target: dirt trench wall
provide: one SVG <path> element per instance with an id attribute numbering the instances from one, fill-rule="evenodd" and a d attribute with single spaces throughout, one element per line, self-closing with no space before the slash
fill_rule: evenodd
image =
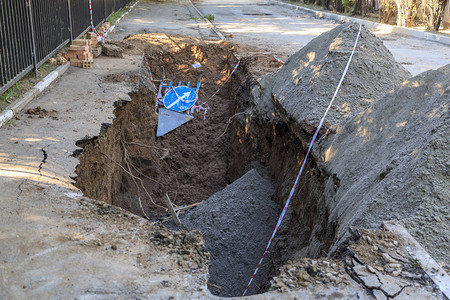
<path id="1" fill-rule="evenodd" d="M 253 69 L 258 63 L 257 59 L 242 59 L 240 72 L 234 77 L 232 84 L 236 89 L 236 106 L 234 110 L 238 113 L 230 125 L 228 132 L 230 143 L 228 176 L 232 182 L 253 168 L 257 168 L 261 165 L 268 168 L 270 177 L 276 188 L 275 198 L 278 203 L 279 210 L 273 213 L 279 215 L 293 185 L 306 151 L 301 140 L 293 134 L 289 127 L 275 114 L 271 114 L 266 108 L 260 110 L 254 103 L 255 91 L 260 89 L 259 77 L 261 68 Z M 322 173 L 314 160 L 309 160 L 299 185 L 293 196 L 290 208 L 274 240 L 270 254 L 270 263 L 265 266 L 269 268 L 268 273 L 269 278 L 277 275 L 278 269 L 301 250 L 311 245 L 312 234 L 319 230 L 319 234 L 313 238 L 317 241 L 315 250 L 307 255 L 314 257 L 324 256 L 335 240 L 336 224 L 328 224 L 328 211 L 326 210 L 322 193 L 324 184 L 328 176 Z"/>
<path id="2" fill-rule="evenodd" d="M 148 122 L 142 124 L 139 131 L 154 131 L 156 121 L 156 117 L 154 113 L 154 103 L 148 100 L 145 106 L 139 101 L 132 101 L 137 99 L 152 99 L 155 95 L 146 89 L 140 89 L 139 91 L 130 93 L 131 101 L 119 101 L 115 103 L 115 118 L 114 123 L 120 125 L 104 124 L 98 136 L 89 140 L 79 141 L 76 143 L 84 149 L 79 158 L 80 162 L 76 169 L 76 186 L 82 190 L 84 194 L 92 198 L 112 204 L 116 204 L 118 200 L 121 196 L 122 184 L 126 172 L 124 160 L 124 143 L 130 135 L 130 131 L 134 131 L 136 120 L 141 120 L 144 115 Z M 136 209 L 128 209 L 133 211 Z"/>

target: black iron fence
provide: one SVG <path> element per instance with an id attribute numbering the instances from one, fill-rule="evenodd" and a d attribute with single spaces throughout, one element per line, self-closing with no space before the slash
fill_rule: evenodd
<path id="1" fill-rule="evenodd" d="M 35 70 L 50 57 L 72 40 L 81 36 L 90 29 L 90 23 L 89 0 L 0 0 L 0 95 L 30 71 Z M 95 27 L 103 22 L 113 13 L 119 10 L 133 0 L 92 0 L 93 15 Z"/>

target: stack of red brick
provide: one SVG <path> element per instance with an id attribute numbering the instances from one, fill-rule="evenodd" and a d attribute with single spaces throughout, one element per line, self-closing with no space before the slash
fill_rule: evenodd
<path id="1" fill-rule="evenodd" d="M 98 35 L 96 33 L 92 32 L 88 32 L 87 35 L 87 39 L 91 40 L 92 50 L 92 51 L 94 58 L 95 58 L 101 55 L 102 51 L 102 46 L 99 44 L 98 43 L 97 39 Z"/>
<path id="2" fill-rule="evenodd" d="M 91 40 L 91 46 L 94 47 L 96 46 L 98 42 L 97 39 L 97 34 L 93 32 L 88 32 L 87 35 L 87 39 Z"/>
<path id="3" fill-rule="evenodd" d="M 69 49 L 69 57 L 71 65 L 84 68 L 91 68 L 93 63 L 92 44 L 91 39 L 78 39 L 73 41 Z"/>
<path id="4" fill-rule="evenodd" d="M 107 33 L 110 28 L 110 24 L 109 22 L 105 22 L 100 26 L 98 27 L 97 31 L 99 34 L 99 35 L 103 36 Z"/>

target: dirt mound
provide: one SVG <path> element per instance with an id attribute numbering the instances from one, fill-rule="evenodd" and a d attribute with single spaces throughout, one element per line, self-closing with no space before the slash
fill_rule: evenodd
<path id="1" fill-rule="evenodd" d="M 335 104 L 327 118 L 324 133 L 329 129 L 327 138 L 320 138 L 308 162 L 292 199 L 292 203 L 275 239 L 271 258 L 275 266 L 281 266 L 289 259 L 303 257 L 320 257 L 334 252 L 348 236 L 347 231 L 350 224 L 371 227 L 377 226 L 384 220 L 400 219 L 439 261 L 448 263 L 448 222 L 449 200 L 448 149 L 448 67 L 426 73 L 402 83 L 409 75 L 392 57 L 377 38 L 363 29 L 358 49 Z M 279 71 L 247 84 L 246 90 L 237 96 L 237 105 L 245 117 L 235 119 L 231 127 L 233 153 L 238 153 L 239 158 L 231 159 L 230 174 L 239 174 L 250 167 L 254 159 L 270 166 L 271 176 L 277 188 L 277 201 L 285 203 L 314 131 L 332 96 L 343 71 L 356 37 L 357 25 L 342 25 L 316 39 L 289 59 Z"/>
<path id="2" fill-rule="evenodd" d="M 191 229 L 200 229 L 205 240 L 205 245 L 211 256 L 210 269 L 210 289 L 214 294 L 222 296 L 241 296 L 265 248 L 276 223 L 278 215 L 278 205 L 273 199 L 275 191 L 269 179 L 261 177 L 254 168 L 242 177 L 208 199 L 181 218 L 182 224 Z M 268 268 L 264 267 L 260 272 L 248 294 L 255 294 L 258 286 L 263 288 L 266 280 Z"/>
<path id="3" fill-rule="evenodd" d="M 285 64 L 278 72 L 268 75 L 262 82 L 262 98 L 259 105 L 273 105 L 281 118 L 290 125 L 295 134 L 300 138 L 307 139 L 312 135 L 332 97 L 346 65 L 357 35 L 359 24 L 344 24 L 317 37 L 288 59 Z M 349 118 L 366 109 L 387 92 L 406 79 L 410 77 L 410 73 L 394 60 L 393 56 L 380 40 L 363 27 L 358 45 L 350 67 L 336 100 L 335 105 L 328 115 L 323 129 L 331 128 L 335 131 Z"/>
<path id="4" fill-rule="evenodd" d="M 107 81 L 115 83 L 119 82 L 123 82 L 127 83 L 132 86 L 136 86 L 139 82 L 139 75 L 138 73 L 133 71 L 134 72 L 130 72 L 115 74 L 110 74 L 105 76 L 104 79 Z"/>
<path id="5" fill-rule="evenodd" d="M 303 258 L 289 261 L 281 269 L 279 275 L 271 280 L 271 289 L 276 289 L 282 292 L 295 291 L 301 299 L 334 299 L 338 298 L 345 299 L 445 299 L 440 291 L 435 289 L 435 285 L 428 275 L 424 272 L 417 260 L 412 259 L 407 249 L 415 248 L 415 244 L 410 244 L 411 240 L 391 231 L 384 226 L 380 229 L 374 229 L 370 230 L 353 228 L 352 238 L 349 242 L 348 249 L 339 259 L 324 258 L 318 259 Z M 338 289 L 341 298 L 335 294 L 327 297 L 329 290 Z M 394 229 L 396 225 L 387 223 L 389 228 Z M 322 297 L 316 297 L 318 291 Z"/>
<path id="6" fill-rule="evenodd" d="M 325 171 L 334 176 L 340 185 L 335 189 L 328 188 L 324 192 L 330 212 L 330 222 L 338 222 L 342 228 L 347 224 L 354 224 L 374 227 L 382 220 L 396 219 L 401 221 L 414 237 L 418 239 L 434 257 L 448 264 L 450 263 L 450 244 L 448 238 L 450 234 L 449 209 L 450 189 L 450 158 L 450 116 L 449 112 L 450 94 L 450 64 L 437 70 L 423 73 L 405 82 L 393 92 L 386 95 L 367 110 L 354 118 L 337 134 L 316 148 L 316 154 L 324 164 Z"/>

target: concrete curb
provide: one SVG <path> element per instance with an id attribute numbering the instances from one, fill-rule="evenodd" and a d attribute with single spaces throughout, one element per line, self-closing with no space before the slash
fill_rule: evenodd
<path id="1" fill-rule="evenodd" d="M 49 74 L 41 81 L 37 84 L 30 90 L 26 93 L 24 95 L 20 100 L 16 101 L 8 106 L 0 115 L 0 128 L 6 122 L 14 117 L 14 115 L 21 111 L 25 106 L 46 88 L 57 78 L 65 72 L 69 67 L 71 63 L 67 63 L 61 66 L 60 66 L 54 71 Z"/>
<path id="2" fill-rule="evenodd" d="M 225 36 L 224 36 L 212 22 L 205 18 L 205 17 L 200 11 L 193 3 L 191 0 L 189 0 L 189 1 L 192 6 L 203 19 L 204 20 L 210 25 L 212 31 L 222 40 L 226 40 Z"/>
<path id="3" fill-rule="evenodd" d="M 401 35 L 406 36 L 413 37 L 436 42 L 447 45 L 450 45 L 450 37 L 443 36 L 427 32 L 423 32 L 418 30 L 379 23 L 369 21 L 337 14 L 315 10 L 291 4 L 283 2 L 279 0 L 269 0 L 269 4 L 270 3 L 290 8 L 314 16 L 318 18 L 323 18 L 337 21 L 343 23 L 356 23 L 364 25 L 367 28 L 372 31 L 376 31 L 378 30 L 382 31 Z"/>
<path id="4" fill-rule="evenodd" d="M 390 221 L 388 222 L 383 222 L 383 226 L 390 231 L 396 233 L 406 241 L 407 241 L 408 245 L 406 248 L 407 251 L 412 258 L 417 259 L 420 263 L 422 268 L 433 281 L 439 288 L 442 293 L 450 300 L 450 277 L 425 250 L 421 246 L 409 233 L 403 226 L 395 222 Z"/>

